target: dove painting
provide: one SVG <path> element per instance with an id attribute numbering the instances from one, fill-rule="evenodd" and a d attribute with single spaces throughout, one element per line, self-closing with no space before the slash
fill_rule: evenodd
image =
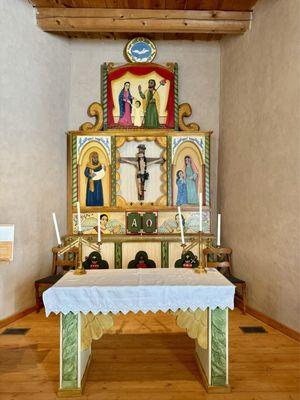
<path id="1" fill-rule="evenodd" d="M 152 61 L 156 55 L 156 48 L 153 42 L 146 38 L 139 37 L 131 40 L 127 45 L 125 51 L 128 58 L 131 62 L 133 62 L 148 63 Z"/>

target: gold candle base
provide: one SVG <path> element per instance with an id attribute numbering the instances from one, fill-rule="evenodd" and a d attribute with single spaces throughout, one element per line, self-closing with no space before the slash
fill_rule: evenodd
<path id="1" fill-rule="evenodd" d="M 79 267 L 75 269 L 73 274 L 76 275 L 82 275 L 87 273 L 85 269 L 81 266 L 82 267 Z"/>
<path id="2" fill-rule="evenodd" d="M 202 265 L 198 266 L 200 267 L 194 268 L 194 272 L 197 273 L 201 274 L 203 273 L 207 273 L 207 272 L 204 266 Z"/>
<path id="3" fill-rule="evenodd" d="M 79 249 L 78 258 L 79 258 L 78 267 L 75 269 L 74 274 L 75 275 L 82 275 L 86 274 L 86 272 L 83 266 L 82 261 L 83 240 L 83 235 L 82 231 L 79 231 L 78 234 L 78 251 Z"/>

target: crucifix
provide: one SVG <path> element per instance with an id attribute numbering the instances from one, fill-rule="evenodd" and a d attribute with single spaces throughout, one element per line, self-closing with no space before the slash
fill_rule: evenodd
<path id="1" fill-rule="evenodd" d="M 141 145 L 137 146 L 138 150 L 136 157 L 120 157 L 120 163 L 125 163 L 130 164 L 135 166 L 137 170 L 137 174 L 136 176 L 137 180 L 138 200 L 144 200 L 145 185 L 145 181 L 149 179 L 149 175 L 148 168 L 150 165 L 159 164 L 163 164 L 166 160 L 163 158 L 149 158 L 145 156 L 146 146 L 143 144 L 139 144 Z"/>

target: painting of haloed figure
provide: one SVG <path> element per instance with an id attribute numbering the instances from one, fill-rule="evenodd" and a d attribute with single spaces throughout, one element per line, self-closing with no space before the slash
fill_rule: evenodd
<path id="1" fill-rule="evenodd" d="M 102 181 L 105 175 L 106 169 L 105 165 L 100 163 L 99 156 L 97 152 L 92 152 L 90 155 L 89 161 L 86 166 L 84 174 L 87 179 L 86 192 L 86 206 L 104 206 L 103 196 L 103 192 Z"/>
<path id="2" fill-rule="evenodd" d="M 115 70 L 108 75 L 108 94 L 107 98 L 108 128 L 144 128 L 153 129 L 174 127 L 174 73 L 167 69 L 161 66 L 132 66 L 128 65 Z"/>
<path id="3" fill-rule="evenodd" d="M 101 207 L 110 204 L 110 162 L 106 152 L 102 149 L 101 145 L 90 142 L 86 147 L 84 147 L 80 155 L 78 164 L 79 174 L 79 200 L 82 207 Z"/>
<path id="4" fill-rule="evenodd" d="M 202 157 L 201 153 L 193 143 L 185 142 L 178 149 L 176 153 L 172 164 L 173 178 L 173 205 L 184 205 L 199 206 L 199 193 L 204 191 L 204 171 Z"/>
<path id="5" fill-rule="evenodd" d="M 120 166 L 119 170 L 120 178 L 120 190 L 118 194 L 118 198 L 122 198 L 125 203 L 147 202 L 154 203 L 162 196 L 161 188 L 162 182 L 161 178 L 162 174 L 162 166 L 166 161 L 162 154 L 162 149 L 154 140 L 144 143 L 140 143 L 133 141 L 125 143 L 119 150 L 120 157 L 119 158 Z M 132 154 L 132 156 L 127 155 Z"/>
<path id="6" fill-rule="evenodd" d="M 175 212 L 160 212 L 158 218 L 158 232 L 162 234 L 180 233 L 180 225 L 179 214 Z M 184 229 L 184 233 L 195 233 L 199 232 L 199 212 L 182 211 L 182 222 Z M 209 234 L 210 230 L 210 214 L 208 210 L 204 210 L 202 214 L 203 222 L 203 231 Z"/>
<path id="7" fill-rule="evenodd" d="M 125 217 L 124 213 L 120 212 L 115 212 L 113 213 L 104 213 L 100 214 L 100 224 L 101 234 L 125 234 Z M 81 213 L 81 222 L 83 234 L 98 234 L 98 217 L 96 213 Z M 78 227 L 77 214 L 73 214 L 73 230 L 76 234 Z"/>

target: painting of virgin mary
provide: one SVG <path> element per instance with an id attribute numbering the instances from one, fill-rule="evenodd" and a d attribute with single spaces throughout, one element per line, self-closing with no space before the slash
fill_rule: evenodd
<path id="1" fill-rule="evenodd" d="M 120 92 L 118 100 L 119 100 L 119 104 L 120 116 L 118 123 L 120 125 L 127 127 L 132 126 L 132 120 L 131 116 L 132 108 L 133 96 L 131 95 L 130 88 L 130 82 L 125 82 L 123 88 Z"/>
<path id="2" fill-rule="evenodd" d="M 188 154 L 184 159 L 185 163 L 185 174 L 186 182 L 187 200 L 187 204 L 192 204 L 194 205 L 199 204 L 198 190 L 199 192 L 198 185 L 199 173 L 197 167 Z"/>

